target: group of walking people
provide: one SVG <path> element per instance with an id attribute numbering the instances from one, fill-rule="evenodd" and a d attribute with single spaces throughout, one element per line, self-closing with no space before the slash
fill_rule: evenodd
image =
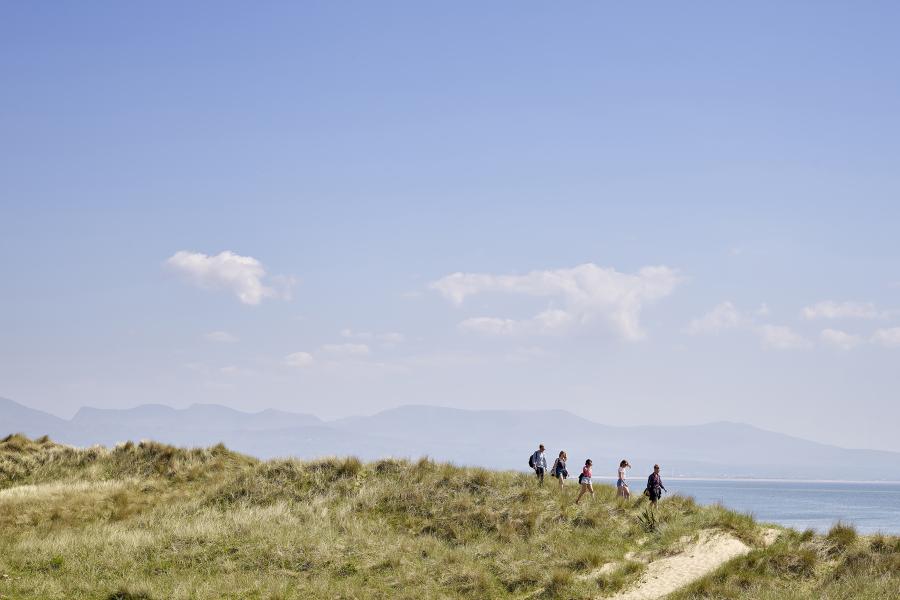
<path id="1" fill-rule="evenodd" d="M 649 498 L 651 505 L 655 507 L 663 492 L 667 490 L 663 484 L 660 473 L 660 466 L 656 463 L 653 468 L 653 472 L 649 475 L 644 494 Z M 591 459 L 586 459 L 581 472 L 578 477 L 580 488 L 575 504 L 579 503 L 583 496 L 588 492 L 592 497 L 594 493 L 592 483 L 592 471 L 593 463 Z M 545 473 L 547 472 L 547 462 L 545 454 L 545 446 L 541 443 L 537 450 L 530 456 L 529 466 L 534 470 L 540 484 L 543 485 Z M 549 471 L 550 475 L 556 479 L 561 490 L 569 474 L 567 468 L 567 455 L 566 451 L 560 451 Z M 632 467 L 626 459 L 620 461 L 617 473 L 617 496 L 626 499 L 632 497 L 627 481 L 627 470 Z"/>

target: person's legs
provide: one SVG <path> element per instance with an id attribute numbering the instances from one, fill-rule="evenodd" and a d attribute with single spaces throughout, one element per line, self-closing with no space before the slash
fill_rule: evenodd
<path id="1" fill-rule="evenodd" d="M 581 488 L 579 493 L 575 502 L 575 504 L 578 504 L 580 500 L 587 490 L 587 484 L 581 484 Z"/>
<path id="2" fill-rule="evenodd" d="M 537 467 L 536 470 L 536 475 L 539 481 L 540 485 L 543 485 L 544 479 L 544 469 L 541 467 Z"/>
<path id="3" fill-rule="evenodd" d="M 564 479 L 562 473 L 558 473 L 557 476 L 559 488 L 562 489 L 564 484 Z"/>
<path id="4" fill-rule="evenodd" d="M 630 491 L 627 485 L 623 486 L 623 496 L 626 500 L 630 498 Z"/>
<path id="5" fill-rule="evenodd" d="M 588 483 L 587 485 L 588 489 L 589 490 L 592 497 L 594 496 L 594 492 L 593 488 L 592 483 Z"/>

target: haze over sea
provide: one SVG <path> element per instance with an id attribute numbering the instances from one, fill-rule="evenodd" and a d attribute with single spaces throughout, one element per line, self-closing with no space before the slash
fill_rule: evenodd
<path id="1" fill-rule="evenodd" d="M 664 479 L 669 492 L 692 496 L 702 504 L 720 503 L 731 509 L 750 513 L 760 521 L 771 522 L 803 530 L 809 528 L 822 532 L 827 530 L 838 522 L 853 524 L 859 533 L 868 534 L 879 532 L 900 535 L 900 482 L 827 482 L 805 481 Z M 643 482 L 632 482 L 632 491 L 639 491 Z"/>

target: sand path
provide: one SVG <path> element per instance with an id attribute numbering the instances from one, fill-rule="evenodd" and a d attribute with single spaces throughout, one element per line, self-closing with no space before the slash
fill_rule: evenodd
<path id="1" fill-rule="evenodd" d="M 729 533 L 712 529 L 701 531 L 696 541 L 677 554 L 649 562 L 643 574 L 635 585 L 615 595 L 601 597 L 597 600 L 658 600 L 708 574 L 733 558 L 749 553 L 752 548 Z M 582 580 L 593 579 L 613 572 L 621 566 L 622 562 L 610 562 L 592 571 L 578 576 Z M 769 528 L 762 531 L 763 545 L 768 547 L 782 534 L 779 529 Z M 522 600 L 538 596 L 543 590 L 537 589 L 524 596 Z M 625 559 L 642 560 L 639 556 L 629 552 Z"/>
<path id="2" fill-rule="evenodd" d="M 662 598 L 673 592 L 710 573 L 729 560 L 749 552 L 751 548 L 739 539 L 727 533 L 711 530 L 706 530 L 701 532 L 697 541 L 689 546 L 681 553 L 650 562 L 636 585 L 606 600 L 653 600 Z M 764 535 L 767 545 L 777 537 L 777 531 L 771 530 Z"/>

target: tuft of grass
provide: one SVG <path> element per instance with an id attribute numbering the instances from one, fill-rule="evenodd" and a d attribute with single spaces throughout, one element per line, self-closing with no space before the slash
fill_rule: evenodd
<path id="1" fill-rule="evenodd" d="M 857 539 L 857 532 L 852 526 L 839 522 L 830 529 L 825 538 L 829 546 L 829 551 L 832 555 L 841 554 L 853 546 Z"/>
<path id="2" fill-rule="evenodd" d="M 544 592 L 544 595 L 551 598 L 560 598 L 565 597 L 565 593 L 573 582 L 573 575 L 570 570 L 562 568 L 557 568 L 552 571 Z"/>
<path id="3" fill-rule="evenodd" d="M 142 592 L 133 592 L 126 590 L 118 590 L 106 596 L 106 600 L 154 600 L 151 596 Z"/>
<path id="4" fill-rule="evenodd" d="M 637 517 L 637 522 L 646 533 L 654 533 L 658 531 L 660 526 L 660 520 L 655 510 L 647 506 Z"/>
<path id="5" fill-rule="evenodd" d="M 596 588 L 602 593 L 606 595 L 621 591 L 638 580 L 645 568 L 645 564 L 635 561 L 628 561 L 612 571 L 596 578 L 595 583 Z"/>
<path id="6" fill-rule="evenodd" d="M 0 451 L 15 453 L 23 453 L 33 445 L 38 445 L 34 442 L 32 442 L 27 437 L 20 433 L 9 434 L 0 441 Z"/>

